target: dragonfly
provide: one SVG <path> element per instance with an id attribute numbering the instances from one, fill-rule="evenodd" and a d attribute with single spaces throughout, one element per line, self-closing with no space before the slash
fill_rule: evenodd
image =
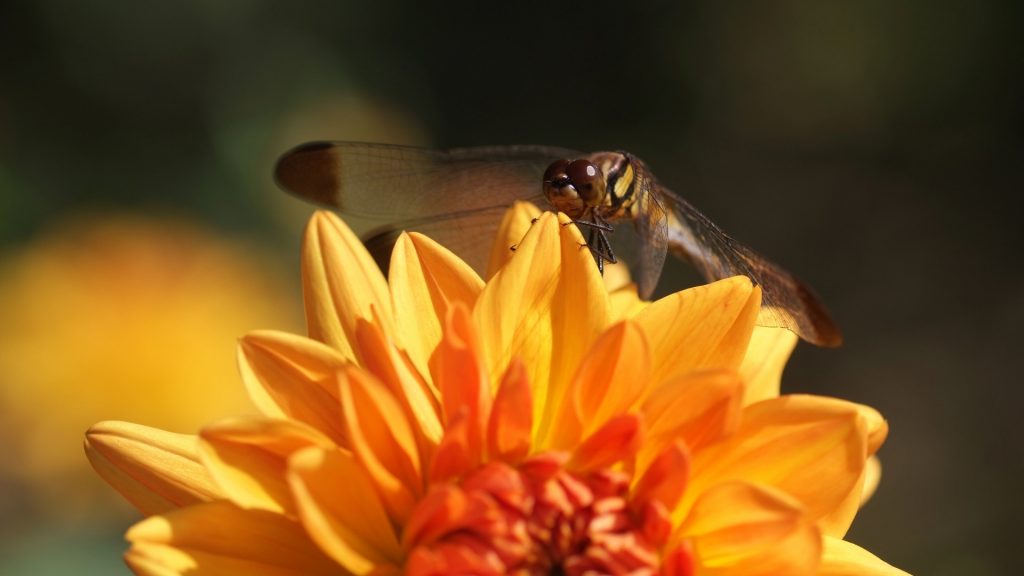
<path id="1" fill-rule="evenodd" d="M 530 201 L 565 213 L 582 231 L 600 269 L 619 260 L 608 237 L 621 222 L 632 223 L 636 240 L 633 265 L 639 295 L 647 300 L 654 291 L 669 253 L 691 264 L 708 282 L 742 274 L 762 288 L 762 305 L 757 324 L 786 328 L 812 344 L 829 347 L 841 345 L 842 334 L 813 290 L 788 272 L 733 238 L 684 199 L 661 184 L 643 161 L 626 151 L 586 153 L 550 146 L 494 146 L 441 150 L 398 145 L 318 140 L 300 145 L 283 154 L 275 166 L 275 181 L 285 191 L 348 215 L 386 223 L 362 238 L 377 261 L 386 263 L 401 230 L 421 231 L 452 250 L 477 270 L 484 270 L 490 249 L 489 241 L 507 208 L 516 200 Z"/>

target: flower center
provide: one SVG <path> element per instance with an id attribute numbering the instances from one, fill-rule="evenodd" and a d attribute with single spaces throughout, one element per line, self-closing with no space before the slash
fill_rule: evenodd
<path id="1" fill-rule="evenodd" d="M 407 527 L 407 545 L 411 551 L 407 566 L 409 574 L 436 574 L 468 571 L 475 573 L 562 574 L 604 573 L 657 574 L 660 563 L 660 552 L 668 537 L 668 517 L 649 505 L 636 509 L 629 500 L 630 475 L 612 470 L 578 473 L 566 469 L 567 454 L 547 453 L 531 457 L 516 467 L 497 462 L 487 463 L 469 474 L 456 485 L 436 486 L 415 511 Z"/>

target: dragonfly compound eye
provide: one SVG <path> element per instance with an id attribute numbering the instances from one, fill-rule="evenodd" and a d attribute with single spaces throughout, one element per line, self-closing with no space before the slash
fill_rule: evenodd
<path id="1" fill-rule="evenodd" d="M 571 163 L 566 159 L 561 159 L 552 163 L 547 169 L 544 174 L 544 185 L 553 184 L 556 186 L 564 186 L 567 180 L 566 171 L 567 166 Z"/>
<path id="2" fill-rule="evenodd" d="M 585 159 L 578 159 L 568 164 L 565 170 L 566 174 L 582 200 L 589 206 L 595 206 L 601 202 L 605 195 L 605 181 L 603 173 L 596 165 Z"/>

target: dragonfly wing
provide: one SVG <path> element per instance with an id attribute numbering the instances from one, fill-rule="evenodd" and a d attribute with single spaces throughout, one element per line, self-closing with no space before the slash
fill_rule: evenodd
<path id="1" fill-rule="evenodd" d="M 652 180 L 646 179 L 640 183 L 638 201 L 639 205 L 634 221 L 640 238 L 636 281 L 640 298 L 649 299 L 654 291 L 660 278 L 666 257 L 668 241 L 667 236 L 668 216 L 657 195 L 652 193 L 650 187 L 656 185 Z"/>
<path id="2" fill-rule="evenodd" d="M 436 217 L 390 224 L 371 231 L 363 237 L 363 242 L 383 271 L 388 272 L 391 253 L 398 238 L 402 231 L 413 231 L 422 233 L 444 246 L 456 254 L 482 276 L 485 274 L 492 248 L 494 235 L 507 209 L 504 205 L 496 208 L 487 208 L 448 214 Z M 542 196 L 531 200 L 535 202 L 543 200 Z"/>
<path id="3" fill-rule="evenodd" d="M 737 275 L 745 275 L 762 288 L 762 306 L 758 321 L 760 325 L 783 327 L 792 331 L 808 342 L 821 346 L 838 346 L 842 341 L 842 335 L 822 303 L 809 287 L 786 271 L 728 235 L 690 204 L 670 191 L 662 190 L 661 198 L 669 213 L 668 233 L 669 249 L 676 255 L 693 263 L 703 276 L 710 281 Z"/>
<path id="4" fill-rule="evenodd" d="M 275 169 L 275 178 L 279 186 L 297 196 L 336 208 L 342 213 L 388 222 L 416 221 L 453 213 L 509 206 L 515 199 L 526 199 L 541 193 L 544 172 L 553 160 L 580 156 L 579 152 L 559 148 L 536 146 L 513 146 L 436 150 L 404 146 L 347 142 L 310 142 L 283 154 Z"/>

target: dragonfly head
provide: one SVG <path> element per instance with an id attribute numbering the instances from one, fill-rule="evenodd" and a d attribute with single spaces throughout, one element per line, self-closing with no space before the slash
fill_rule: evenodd
<path id="1" fill-rule="evenodd" d="M 586 159 L 567 160 L 561 159 L 552 163 L 545 172 L 543 186 L 545 197 L 554 208 L 575 219 L 582 217 L 587 208 L 592 208 L 601 204 L 606 194 L 606 181 L 601 169 Z"/>

